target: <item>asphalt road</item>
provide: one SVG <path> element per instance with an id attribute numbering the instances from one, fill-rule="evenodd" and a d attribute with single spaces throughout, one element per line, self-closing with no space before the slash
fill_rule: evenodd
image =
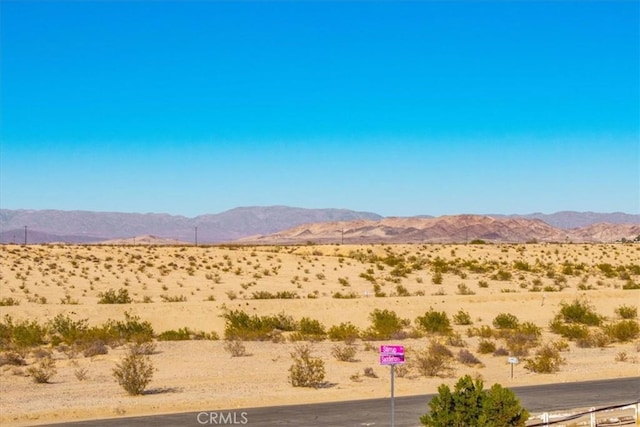
<path id="1" fill-rule="evenodd" d="M 154 426 L 163 427 L 178 426 L 245 425 L 253 427 L 287 426 L 308 427 L 340 427 L 387 426 L 391 424 L 390 411 L 390 398 L 379 399 L 348 401 L 314 404 L 225 410 L 212 408 L 208 411 L 151 416 L 122 418 L 69 423 L 64 424 L 77 427 L 84 426 L 110 427 L 121 426 Z M 523 406 L 531 412 L 538 412 L 595 406 L 600 407 L 637 401 L 640 397 L 640 377 L 570 383 L 565 383 L 511 388 L 520 400 Z M 428 404 L 433 394 L 395 398 L 395 426 L 400 427 L 419 426 L 419 416 L 428 411 Z"/>

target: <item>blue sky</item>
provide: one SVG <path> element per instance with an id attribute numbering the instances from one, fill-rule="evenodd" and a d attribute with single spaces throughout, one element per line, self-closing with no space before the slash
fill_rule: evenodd
<path id="1" fill-rule="evenodd" d="M 345 208 L 395 216 L 471 213 L 550 213 L 563 210 L 640 213 L 640 3 L 632 1 L 366 2 L 230 2 L 196 1 L 31 2 L 3 1 L 0 5 L 1 76 L 0 208 L 157 212 L 194 216 L 244 206 L 284 205 L 311 208 Z"/>

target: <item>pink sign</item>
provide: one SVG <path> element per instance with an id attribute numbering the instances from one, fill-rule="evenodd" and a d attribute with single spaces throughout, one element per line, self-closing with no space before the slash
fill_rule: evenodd
<path id="1" fill-rule="evenodd" d="M 389 365 L 400 364 L 404 363 L 404 346 L 394 345 L 381 345 L 380 348 L 380 365 Z"/>
<path id="2" fill-rule="evenodd" d="M 380 357 L 380 364 L 383 365 L 389 365 L 400 364 L 404 363 L 404 354 L 395 355 L 387 354 L 381 354 Z"/>
<path id="3" fill-rule="evenodd" d="M 404 354 L 404 346 L 396 345 L 384 345 L 380 346 L 380 354 Z"/>

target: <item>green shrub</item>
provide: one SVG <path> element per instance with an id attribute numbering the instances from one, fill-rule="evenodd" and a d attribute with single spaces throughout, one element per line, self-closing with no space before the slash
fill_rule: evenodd
<path id="1" fill-rule="evenodd" d="M 326 335 L 326 331 L 324 326 L 317 320 L 304 317 L 299 321 L 299 330 L 301 334 L 314 340 L 321 340 L 325 339 Z"/>
<path id="2" fill-rule="evenodd" d="M 521 406 L 519 401 L 511 390 L 504 388 L 499 384 L 495 384 L 488 390 L 484 390 L 482 380 L 478 379 L 474 381 L 471 376 L 467 375 L 457 381 L 453 393 L 445 383 L 438 388 L 438 394 L 429 403 L 430 412 L 420 417 L 421 424 L 425 426 L 436 427 L 450 426 L 455 427 L 464 427 L 468 426 L 481 427 L 499 426 L 503 427 L 514 426 L 524 427 L 529 416 L 528 411 Z"/>
<path id="3" fill-rule="evenodd" d="M 561 364 L 565 363 L 565 359 L 560 355 L 560 351 L 566 346 L 561 342 L 556 342 L 552 343 L 548 343 L 537 349 L 536 353 L 534 358 L 527 359 L 524 368 L 536 373 L 553 373 L 558 371 Z"/>
<path id="4" fill-rule="evenodd" d="M 15 306 L 19 305 L 20 301 L 11 297 L 4 297 L 0 299 L 0 306 Z"/>
<path id="5" fill-rule="evenodd" d="M 158 335 L 158 341 L 174 341 L 191 340 L 191 333 L 188 328 L 184 327 L 177 330 L 169 330 L 165 331 Z"/>
<path id="6" fill-rule="evenodd" d="M 122 288 L 117 291 L 110 289 L 102 293 L 98 294 L 99 299 L 97 304 L 128 304 L 132 302 L 127 289 Z"/>
<path id="7" fill-rule="evenodd" d="M 311 348 L 307 345 L 297 345 L 291 355 L 293 363 L 289 370 L 289 380 L 294 387 L 305 387 L 318 388 L 322 386 L 324 382 L 325 374 L 324 362 L 319 358 L 315 358 L 311 357 Z"/>
<path id="8" fill-rule="evenodd" d="M 637 307 L 633 306 L 621 305 L 615 309 L 615 313 L 620 317 L 623 319 L 633 319 L 637 318 Z"/>
<path id="9" fill-rule="evenodd" d="M 60 313 L 47 323 L 54 345 L 62 342 L 68 345 L 74 344 L 76 341 L 84 339 L 88 331 L 87 319 L 75 320 L 71 319 L 69 315 Z"/>
<path id="10" fill-rule="evenodd" d="M 561 319 L 557 318 L 550 322 L 550 330 L 554 333 L 559 334 L 565 338 L 572 340 L 577 340 L 586 339 L 589 335 L 589 328 L 582 324 L 567 324 L 563 323 Z"/>
<path id="11" fill-rule="evenodd" d="M 142 394 L 152 378 L 155 370 L 149 357 L 129 347 L 128 352 L 121 361 L 113 370 L 113 375 L 120 386 L 130 395 L 138 395 Z"/>
<path id="12" fill-rule="evenodd" d="M 365 333 L 369 339 L 374 339 L 381 340 L 395 338 L 403 338 L 406 336 L 403 332 L 403 328 L 407 327 L 410 323 L 408 319 L 401 319 L 394 311 L 375 309 L 370 313 L 369 318 L 372 324 L 370 328 Z"/>
<path id="13" fill-rule="evenodd" d="M 297 322 L 294 321 L 292 317 L 282 313 L 272 316 L 264 316 L 260 317 L 256 315 L 251 316 L 240 310 L 226 311 L 222 316 L 225 320 L 225 339 L 230 340 L 256 340 L 261 341 L 273 339 L 278 332 L 276 331 L 295 331 L 298 327 Z"/>
<path id="14" fill-rule="evenodd" d="M 604 318 L 595 312 L 592 306 L 587 302 L 576 298 L 570 305 L 562 301 L 560 312 L 557 316 L 566 323 L 576 323 L 591 326 L 599 326 Z"/>
<path id="15" fill-rule="evenodd" d="M 607 336 L 616 341 L 622 342 L 626 342 L 632 340 L 636 338 L 640 335 L 640 326 L 636 320 L 621 320 L 621 321 L 605 326 L 604 330 Z"/>
<path id="16" fill-rule="evenodd" d="M 350 322 L 343 322 L 338 325 L 335 325 L 329 328 L 328 333 L 328 337 L 333 341 L 344 341 L 348 343 L 352 343 L 359 338 L 360 334 L 359 328 L 358 328 Z"/>
<path id="17" fill-rule="evenodd" d="M 452 330 L 449 319 L 446 312 L 440 312 L 436 311 L 431 308 L 422 316 L 418 316 L 415 320 L 416 325 L 419 329 L 428 333 L 447 334 Z"/>
<path id="18" fill-rule="evenodd" d="M 496 346 L 495 342 L 484 339 L 479 341 L 478 348 L 478 352 L 482 354 L 485 354 L 492 353 L 496 350 Z"/>
<path id="19" fill-rule="evenodd" d="M 508 329 L 512 330 L 518 328 L 519 322 L 518 318 L 514 315 L 509 313 L 501 313 L 496 316 L 493 321 L 493 326 L 498 329 Z"/>
<path id="20" fill-rule="evenodd" d="M 48 332 L 46 326 L 39 324 L 36 320 L 30 321 L 24 320 L 15 322 L 11 316 L 5 315 L 2 323 L 0 323 L 0 350 L 9 350 L 24 351 L 30 348 L 39 346 L 45 343 L 45 339 Z"/>
<path id="21" fill-rule="evenodd" d="M 471 317 L 468 312 L 465 311 L 461 309 L 453 316 L 453 320 L 456 325 L 471 325 L 472 323 Z"/>

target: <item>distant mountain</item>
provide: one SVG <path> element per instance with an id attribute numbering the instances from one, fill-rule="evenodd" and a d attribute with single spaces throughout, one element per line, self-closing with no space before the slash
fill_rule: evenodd
<path id="1" fill-rule="evenodd" d="M 599 223 L 620 224 L 640 224 L 640 215 L 635 215 L 618 212 L 610 213 L 580 212 L 570 211 L 563 211 L 551 214 L 536 213 L 524 215 L 489 215 L 495 217 L 515 217 L 542 220 L 548 224 L 558 228 L 567 229 L 577 228 Z"/>
<path id="2" fill-rule="evenodd" d="M 380 215 L 343 209 L 308 209 L 279 206 L 268 207 L 241 207 L 217 214 L 210 214 L 190 218 L 165 214 L 146 213 L 148 214 L 105 212 L 46 210 L 14 210 L 0 209 L 0 243 L 24 242 L 24 227 L 27 226 L 27 242 L 34 243 L 65 242 L 70 243 L 100 242 L 105 240 L 126 239 L 143 235 L 152 235 L 162 239 L 173 239 L 185 242 L 194 242 L 197 227 L 198 241 L 204 243 L 215 243 L 234 240 L 246 236 L 270 233 L 305 223 L 328 221 L 345 221 L 357 219 L 381 219 Z"/>
<path id="3" fill-rule="evenodd" d="M 197 231 L 198 243 L 217 243 L 245 239 L 250 236 L 266 236 L 305 224 L 328 224 L 339 228 L 342 237 L 341 223 L 360 224 L 364 227 L 372 227 L 368 235 L 366 230 L 350 231 L 344 235 L 359 236 L 364 239 L 373 239 L 375 234 L 379 236 L 396 236 L 395 240 L 420 241 L 434 239 L 464 241 L 466 237 L 491 236 L 494 232 L 497 239 L 518 241 L 537 238 L 531 232 L 547 225 L 555 230 L 542 238 L 563 241 L 570 235 L 588 240 L 592 232 L 606 239 L 619 234 L 622 230 L 611 225 L 640 224 L 640 216 L 621 213 L 563 212 L 547 215 L 538 213 L 527 215 L 492 215 L 488 216 L 468 215 L 435 218 L 426 215 L 404 218 L 384 218 L 378 214 L 341 209 L 309 209 L 281 206 L 263 207 L 240 207 L 216 214 L 208 214 L 191 218 L 166 214 L 44 210 L 0 210 L 0 243 L 22 243 L 24 239 L 24 227 L 27 226 L 27 241 L 31 243 L 85 243 L 124 239 L 132 239 L 137 236 L 154 236 L 154 242 L 166 240 L 194 243 Z M 568 232 L 575 228 L 605 223 L 609 224 L 607 230 L 587 231 L 582 235 Z M 423 221 L 432 221 L 429 233 L 424 228 Z M 538 220 L 519 226 L 517 220 Z M 476 218 L 492 218 L 491 222 L 481 221 Z M 449 225 L 447 218 L 459 218 Z M 437 228 L 442 228 L 441 233 L 436 233 Z M 503 226 L 503 232 L 495 229 Z M 401 224 L 418 224 L 405 226 Z"/>
<path id="4" fill-rule="evenodd" d="M 321 243 L 453 243 L 469 242 L 473 240 L 482 240 L 492 242 L 611 242 L 623 239 L 633 240 L 640 236 L 640 224 L 594 224 L 584 227 L 567 230 L 552 226 L 538 219 L 484 216 L 480 215 L 456 215 L 433 218 L 385 218 L 379 221 L 369 220 L 360 220 L 344 222 L 329 222 L 306 224 L 272 234 L 257 237 L 240 239 L 244 243 L 276 244 L 290 244 L 310 242 Z"/>

